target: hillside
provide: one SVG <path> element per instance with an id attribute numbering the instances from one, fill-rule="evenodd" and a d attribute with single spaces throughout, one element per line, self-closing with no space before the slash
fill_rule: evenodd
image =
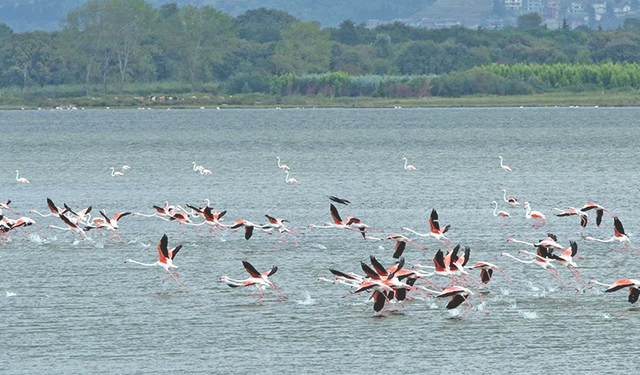
<path id="1" fill-rule="evenodd" d="M 463 21 L 465 25 L 473 25 L 485 20 L 491 15 L 493 8 L 493 0 L 437 0 L 432 4 L 425 6 L 423 10 L 417 11 L 413 18 L 422 19 L 420 18 L 441 19 L 454 18 Z"/>
<path id="2" fill-rule="evenodd" d="M 347 19 L 351 19 L 357 23 L 365 22 L 372 19 L 384 21 L 411 17 L 420 12 L 435 13 L 448 16 L 448 3 L 464 3 L 464 1 L 450 0 L 284 0 L 146 0 L 156 8 L 166 3 L 174 2 L 181 6 L 189 4 L 196 6 L 207 5 L 236 17 L 250 9 L 256 9 L 262 7 L 282 10 L 300 19 L 319 21 L 323 27 L 333 27 Z M 69 11 L 81 6 L 87 0 L 0 0 L 0 22 L 8 25 L 16 32 L 39 30 L 53 31 L 59 28 L 60 21 L 64 19 Z M 461 9 L 456 5 L 451 11 L 451 17 L 455 16 Z M 469 3 L 478 2 L 489 2 L 493 0 L 470 0 Z M 479 11 L 472 8 L 464 11 L 473 14 Z"/>

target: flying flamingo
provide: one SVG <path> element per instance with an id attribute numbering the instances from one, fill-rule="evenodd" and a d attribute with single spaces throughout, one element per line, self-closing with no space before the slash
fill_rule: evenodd
<path id="1" fill-rule="evenodd" d="M 281 164 L 281 161 L 279 156 L 276 157 L 277 161 L 278 168 L 282 169 L 284 171 L 289 171 L 290 168 L 285 164 Z"/>
<path id="2" fill-rule="evenodd" d="M 564 247 L 557 242 L 557 236 L 551 233 L 547 233 L 547 238 L 543 240 L 536 243 L 532 243 L 515 239 L 511 237 L 507 238 L 507 242 L 511 242 L 524 244 L 533 247 L 537 247 L 541 246 L 552 250 L 555 249 L 560 250 L 564 250 Z"/>
<path id="3" fill-rule="evenodd" d="M 547 254 L 547 250 L 543 247 L 538 247 L 538 254 L 534 254 L 529 252 L 525 250 L 520 250 L 517 252 L 527 254 L 535 256 L 530 260 L 523 260 L 516 257 L 510 254 L 505 252 L 501 253 L 501 256 L 509 257 L 521 263 L 528 264 L 534 264 L 544 269 L 556 268 L 549 259 L 539 254 Z M 539 250 L 543 248 L 545 250 Z"/>
<path id="4" fill-rule="evenodd" d="M 586 227 L 587 224 L 589 220 L 588 218 L 588 214 L 582 211 L 583 210 L 578 210 L 573 207 L 569 207 L 568 209 L 564 210 L 555 207 L 550 210 L 555 211 L 559 211 L 559 213 L 554 215 L 559 217 L 574 216 L 579 216 L 580 218 L 580 223 L 582 228 Z"/>
<path id="5" fill-rule="evenodd" d="M 271 270 L 261 273 L 256 270 L 254 266 L 247 261 L 242 261 L 243 265 L 246 271 L 250 274 L 249 278 L 242 280 L 232 279 L 225 275 L 221 276 L 219 281 L 225 283 L 231 287 L 241 287 L 254 286 L 258 289 L 259 297 L 254 303 L 256 303 L 262 299 L 265 295 L 265 289 L 269 286 L 272 290 L 274 295 L 279 302 L 283 299 L 287 298 L 280 290 L 275 283 L 269 280 L 269 276 L 273 275 L 277 272 L 278 268 L 277 266 L 272 267 Z"/>
<path id="6" fill-rule="evenodd" d="M 285 182 L 288 184 L 293 185 L 300 183 L 299 182 L 297 179 L 293 178 L 289 178 L 289 170 L 285 170 L 285 174 L 286 174 L 285 178 Z"/>
<path id="7" fill-rule="evenodd" d="M 62 214 L 66 212 L 66 209 L 63 209 L 56 206 L 53 201 L 49 198 L 47 198 L 47 205 L 51 213 L 45 214 L 43 214 L 36 210 L 35 209 L 30 211 L 30 212 L 35 213 L 43 217 L 53 216 L 57 217 Z"/>
<path id="8" fill-rule="evenodd" d="M 481 277 L 482 283 L 487 284 L 491 280 L 494 270 L 500 272 L 510 281 L 515 281 L 514 279 L 507 275 L 505 271 L 501 269 L 494 264 L 487 262 L 480 262 L 476 263 L 468 268 L 471 269 L 481 269 Z"/>
<path id="9" fill-rule="evenodd" d="M 500 165 L 503 170 L 507 172 L 511 172 L 512 170 L 511 168 L 505 165 L 503 165 L 503 158 L 500 154 L 500 156 L 498 156 L 500 160 Z"/>
<path id="10" fill-rule="evenodd" d="M 168 247 L 168 238 L 166 234 L 164 234 L 157 247 L 159 256 L 158 261 L 151 263 L 144 263 L 130 259 L 126 259 L 123 263 L 133 263 L 145 266 L 159 266 L 165 269 L 169 275 L 182 289 L 187 290 L 187 289 L 178 279 L 179 273 L 173 269 L 178 268 L 173 262 L 174 258 L 183 246 L 179 245 L 170 249 Z M 167 278 L 166 278 L 162 280 L 163 284 Z"/>
<path id="11" fill-rule="evenodd" d="M 329 199 L 334 202 L 341 204 L 347 205 L 352 202 L 349 202 L 351 201 L 345 199 L 339 198 L 335 196 L 329 196 Z"/>
<path id="12" fill-rule="evenodd" d="M 514 207 L 519 205 L 520 203 L 517 199 L 517 198 L 511 196 L 507 198 L 506 193 L 506 189 L 502 188 L 501 187 L 500 191 L 503 192 L 503 200 L 510 205 Z"/>
<path id="13" fill-rule="evenodd" d="M 81 239 L 85 240 L 88 238 L 87 237 L 84 232 L 92 228 L 87 226 L 83 227 L 72 221 L 66 216 L 61 214 L 61 215 L 57 216 L 68 226 L 66 227 L 60 227 L 53 225 L 49 225 L 49 227 L 62 230 L 68 230 L 75 231 L 79 235 Z"/>
<path id="14" fill-rule="evenodd" d="M 545 215 L 538 211 L 532 211 L 529 202 L 524 202 L 523 206 L 526 210 L 525 217 L 528 219 L 533 219 L 534 221 L 534 227 L 544 226 L 546 223 L 546 219 Z"/>
<path id="15" fill-rule="evenodd" d="M 423 237 L 433 237 L 443 242 L 447 241 L 451 242 L 443 235 L 450 229 L 450 225 L 445 226 L 444 228 L 440 228 L 437 211 L 433 208 L 430 217 L 429 221 L 430 227 L 430 232 L 426 233 L 419 233 L 407 227 L 402 227 L 401 229 L 412 233 L 418 236 Z"/>
<path id="16" fill-rule="evenodd" d="M 613 284 L 604 284 L 599 282 L 595 280 L 590 280 L 588 284 L 595 284 L 605 286 L 609 288 L 604 292 L 612 292 L 629 287 L 629 293 L 628 302 L 632 304 L 638 301 L 638 299 L 640 296 L 640 280 L 632 279 L 623 279 L 615 281 Z"/>
<path id="17" fill-rule="evenodd" d="M 472 307 L 468 300 L 468 297 L 475 294 L 470 289 L 460 286 L 456 285 L 445 289 L 440 292 L 431 290 L 424 288 L 423 289 L 431 293 L 436 295 L 436 298 L 443 298 L 450 297 L 448 304 L 446 305 L 446 309 L 451 310 L 456 308 L 466 301 L 468 307 L 460 316 L 464 315 Z M 484 305 L 481 301 L 483 308 L 484 315 L 489 315 L 484 309 Z M 480 297 L 481 299 L 481 294 L 478 294 Z"/>
<path id="18" fill-rule="evenodd" d="M 359 219 L 351 216 L 348 216 L 346 220 L 347 220 L 347 226 L 354 228 L 360 232 L 364 239 L 368 239 L 369 235 L 368 237 L 366 231 L 367 230 L 377 231 L 380 232 L 380 230 L 373 228 L 370 226 L 364 223 Z"/>
<path id="19" fill-rule="evenodd" d="M 24 184 L 29 184 L 30 182 L 29 180 L 23 177 L 21 178 L 19 178 L 19 170 L 17 169 L 15 170 L 16 176 L 16 181 L 17 181 Z"/>
<path id="20" fill-rule="evenodd" d="M 286 241 L 285 233 L 289 233 L 292 237 L 298 247 L 300 246 L 297 240 L 295 231 L 291 228 L 287 227 L 284 223 L 289 221 L 282 218 L 275 218 L 269 215 L 265 215 L 269 222 L 261 227 L 266 231 L 277 230 L 281 234 L 282 240 L 274 245 L 275 248 Z"/>
<path id="21" fill-rule="evenodd" d="M 11 200 L 8 200 L 4 202 L 0 202 L 0 214 L 2 213 L 2 209 L 4 209 L 13 213 L 17 215 L 19 213 L 10 208 L 9 205 L 11 202 Z"/>
<path id="22" fill-rule="evenodd" d="M 111 176 L 117 178 L 122 177 L 123 175 L 123 173 L 118 171 L 115 171 L 115 169 L 113 166 L 109 168 L 111 171 Z"/>
<path id="23" fill-rule="evenodd" d="M 609 239 L 605 240 L 597 239 L 592 237 L 586 236 L 583 238 L 586 240 L 596 241 L 605 243 L 617 241 L 623 245 L 620 250 L 625 251 L 629 249 L 633 251 L 637 254 L 640 255 L 636 249 L 630 245 L 631 241 L 629 237 L 626 235 L 622 224 L 618 217 L 614 217 L 614 236 Z"/>
<path id="24" fill-rule="evenodd" d="M 342 220 L 340 215 L 336 207 L 332 204 L 330 204 L 330 212 L 333 222 L 334 223 L 326 223 L 322 225 L 309 224 L 308 227 L 311 228 L 329 229 L 330 228 L 345 229 L 357 231 L 361 230 L 351 226 L 352 222 L 350 221 L 355 218 L 350 217 L 346 220 Z"/>
<path id="25" fill-rule="evenodd" d="M 246 220 L 242 219 L 240 219 L 233 223 L 229 228 L 232 229 L 236 229 L 240 227 L 244 227 L 245 231 L 245 239 L 248 240 L 252 237 L 253 232 L 254 228 L 256 228 L 270 235 L 272 233 L 263 229 L 261 225 L 258 225 Z"/>
<path id="26" fill-rule="evenodd" d="M 404 165 L 404 169 L 407 170 L 411 171 L 415 171 L 417 169 L 412 165 L 407 165 L 408 161 L 406 157 L 403 157 L 402 160 L 404 160 L 405 164 Z"/>
<path id="27" fill-rule="evenodd" d="M 121 212 L 117 213 L 110 218 L 106 214 L 103 210 L 98 211 L 104 219 L 103 227 L 114 232 L 114 235 L 120 236 L 118 230 L 119 226 L 117 221 L 123 217 L 131 214 L 131 212 Z"/>
<path id="28" fill-rule="evenodd" d="M 549 256 L 549 252 L 547 248 L 540 246 L 537 249 L 537 254 L 532 253 L 522 249 L 517 252 L 534 256 L 534 258 L 528 261 L 523 260 L 516 257 L 510 254 L 503 252 L 501 256 L 509 257 L 521 263 L 528 264 L 533 264 L 545 270 L 550 274 L 557 280 L 559 285 L 563 282 L 559 275 L 558 271 L 552 263 L 552 261 Z"/>
<path id="29" fill-rule="evenodd" d="M 591 210 L 596 210 L 596 226 L 600 226 L 602 220 L 603 214 L 605 211 L 611 215 L 615 217 L 617 216 L 609 210 L 600 205 L 596 204 L 597 203 L 588 202 L 583 205 L 583 207 L 581 207 L 580 211 L 585 212 Z"/>
<path id="30" fill-rule="evenodd" d="M 423 250 L 427 250 L 427 247 L 418 244 L 405 236 L 398 234 L 391 234 L 386 237 L 386 239 L 396 240 L 396 244 L 394 250 L 393 258 L 400 258 L 406 247 L 406 244 L 409 243 Z"/>
<path id="31" fill-rule="evenodd" d="M 549 259 L 555 260 L 558 263 L 566 266 L 576 279 L 579 282 L 584 286 L 588 288 L 592 288 L 583 283 L 585 282 L 580 279 L 580 274 L 578 270 L 577 271 L 578 266 L 573 259 L 577 256 L 578 247 L 577 243 L 573 241 L 570 241 L 570 246 L 565 249 L 561 255 L 556 255 L 550 252 L 548 254 Z M 574 289 L 578 290 L 577 285 Z"/>
<path id="32" fill-rule="evenodd" d="M 202 214 L 204 217 L 205 221 L 199 224 L 192 224 L 198 226 L 205 224 L 211 225 L 210 230 L 215 232 L 216 228 L 226 229 L 227 227 L 226 225 L 221 223 L 220 221 L 226 213 L 226 211 L 218 212 L 220 211 L 212 211 L 211 207 L 206 206 L 201 209 L 199 209 L 193 206 L 187 205 L 187 207 L 191 208 L 196 212 Z"/>

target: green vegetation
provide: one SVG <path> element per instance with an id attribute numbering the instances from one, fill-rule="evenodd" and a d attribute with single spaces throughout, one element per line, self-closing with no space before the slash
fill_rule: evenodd
<path id="1" fill-rule="evenodd" d="M 321 28 L 317 23 L 300 21 L 285 12 L 269 9 L 252 10 L 234 18 L 211 7 L 178 6 L 173 2 L 156 9 L 143 0 L 92 0 L 67 14 L 62 31 L 14 33 L 8 26 L 0 24 L 0 107 L 50 107 L 69 104 L 81 106 L 167 106 L 176 107 L 225 106 L 387 106 L 395 104 L 409 106 L 442 105 L 532 105 L 525 98 L 537 98 L 543 106 L 548 99 L 575 105 L 635 105 L 640 80 L 640 20 L 628 19 L 621 29 L 610 31 L 579 29 L 545 30 L 538 15 L 522 15 L 517 26 L 499 31 L 456 27 L 445 29 L 421 29 L 398 23 L 369 29 L 350 20 L 343 21 L 338 28 Z M 502 96 L 521 95 L 514 100 Z"/>

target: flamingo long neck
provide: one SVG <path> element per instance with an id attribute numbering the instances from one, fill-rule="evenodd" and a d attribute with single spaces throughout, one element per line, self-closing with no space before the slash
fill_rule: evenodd
<path id="1" fill-rule="evenodd" d="M 599 282 L 596 280 L 591 280 L 590 279 L 589 284 L 594 284 L 607 287 L 609 288 L 612 286 L 609 284 L 607 284 Z"/>
<path id="2" fill-rule="evenodd" d="M 493 213 L 494 216 L 498 216 L 497 213 L 497 209 L 498 207 L 497 202 L 493 202 L 491 203 L 496 205 L 495 206 Z"/>
<path id="3" fill-rule="evenodd" d="M 526 218 L 531 219 L 532 215 L 531 217 L 531 208 L 529 204 L 527 202 L 525 209 L 526 207 L 526 212 L 525 214 Z"/>
<path id="4" fill-rule="evenodd" d="M 285 170 L 285 182 L 289 183 L 290 180 L 289 175 L 289 171 L 287 170 Z"/>
<path id="5" fill-rule="evenodd" d="M 506 197 L 506 189 L 503 189 L 503 200 L 508 203 L 509 203 L 509 202 Z"/>
<path id="6" fill-rule="evenodd" d="M 431 235 L 429 234 L 422 234 L 415 231 L 409 228 L 405 228 L 407 227 L 403 228 L 403 229 L 412 233 L 418 236 L 423 237 L 427 237 Z"/>
<path id="7" fill-rule="evenodd" d="M 51 213 L 47 214 L 43 214 L 39 212 L 36 210 L 31 210 L 31 212 L 36 213 L 42 217 L 46 217 L 51 216 L 53 215 Z"/>
<path id="8" fill-rule="evenodd" d="M 405 164 L 404 162 L 404 167 L 406 170 L 408 162 L 407 158 L 404 158 Z"/>
<path id="9" fill-rule="evenodd" d="M 586 237 L 585 239 L 594 241 L 598 242 L 607 243 L 612 242 L 616 240 L 616 238 L 615 236 L 607 240 L 604 240 L 591 237 Z"/>
<path id="10" fill-rule="evenodd" d="M 150 263 L 144 263 L 130 259 L 128 259 L 124 262 L 127 263 L 133 263 L 145 266 L 155 266 L 160 264 L 158 262 Z"/>
<path id="11" fill-rule="evenodd" d="M 237 287 L 243 286 L 243 284 L 248 280 L 243 280 L 233 279 L 226 276 L 222 276 L 221 278 L 221 282 L 225 282 L 226 283 L 230 286 Z"/>
<path id="12" fill-rule="evenodd" d="M 280 159 L 279 157 L 276 157 L 277 161 L 277 164 L 279 168 L 282 168 L 281 164 Z"/>
<path id="13" fill-rule="evenodd" d="M 16 180 L 19 181 L 19 177 L 18 179 L 19 174 L 19 170 L 16 170 Z"/>
<path id="14" fill-rule="evenodd" d="M 511 258 L 519 262 L 526 264 L 530 264 L 534 262 L 535 260 L 535 259 L 528 261 L 523 260 L 516 257 L 510 254 L 506 253 L 502 253 L 503 256 L 506 256 Z"/>
<path id="15" fill-rule="evenodd" d="M 504 167 L 503 162 L 503 157 L 501 156 L 499 156 L 500 162 L 501 167 L 505 168 Z"/>

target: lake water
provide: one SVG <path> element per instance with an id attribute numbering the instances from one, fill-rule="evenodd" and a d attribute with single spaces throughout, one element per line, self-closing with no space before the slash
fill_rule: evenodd
<path id="1" fill-rule="evenodd" d="M 129 373 L 316 374 L 391 372 L 479 374 L 508 373 L 634 373 L 640 308 L 627 302 L 627 291 L 603 294 L 604 286 L 576 292 L 570 283 L 559 289 L 557 281 L 543 270 L 500 257 L 502 251 L 517 255 L 518 245 L 505 241 L 509 237 L 535 242 L 554 232 L 563 246 L 578 240 L 581 278 L 609 283 L 622 278 L 640 278 L 640 257 L 631 252 L 612 251 L 610 244 L 583 241 L 577 217 L 553 217 L 551 207 L 578 207 L 593 200 L 618 214 L 633 242 L 639 225 L 640 108 L 494 108 L 490 109 L 351 109 L 2 111 L 0 117 L 4 162 L 0 168 L 0 201 L 11 200 L 10 207 L 37 220 L 46 238 L 34 227 L 15 231 L 0 247 L 2 267 L 0 307 L 0 373 L 10 374 Z M 392 265 L 393 242 L 365 241 L 357 232 L 306 228 L 329 221 L 330 194 L 351 200 L 350 206 L 337 206 L 344 218 L 350 214 L 383 231 L 375 236 L 401 232 L 402 225 L 426 233 L 430 210 L 437 209 L 442 225 L 450 224 L 449 239 L 472 248 L 471 262 L 486 261 L 498 264 L 519 282 L 510 282 L 498 272 L 483 299 L 489 316 L 482 314 L 476 296 L 469 298 L 474 307 L 461 317 L 444 309 L 446 302 L 417 295 L 403 307 L 377 316 L 367 295 L 348 295 L 348 287 L 316 281 L 320 277 L 330 277 L 329 268 L 361 273 L 359 264 L 373 254 L 386 266 Z M 47 211 L 46 199 L 78 209 L 91 205 L 95 210 L 153 213 L 152 205 L 174 204 L 202 206 L 208 197 L 214 210 L 227 210 L 225 224 L 242 218 L 265 224 L 265 214 L 286 219 L 305 234 L 274 248 L 281 237 L 258 232 L 247 242 L 241 232 L 226 231 L 218 235 L 154 218 L 127 216 L 119 222 L 124 244 L 96 231 L 89 232 L 90 241 L 74 241 L 74 234 L 48 227 L 63 224 L 58 218 L 40 217 L 29 210 Z M 245 279 L 242 259 L 264 272 L 276 264 L 280 269 L 271 278 L 290 299 L 280 303 L 269 292 L 259 304 L 242 289 L 233 289 L 217 282 L 221 275 Z M 161 283 L 165 270 L 123 263 L 127 257 L 152 264 L 157 258 L 156 244 L 164 233 L 170 236 L 170 246 L 184 245 L 176 260 L 186 292 L 172 282 Z M 429 264 L 441 242 L 413 236 L 427 251 L 409 245 L 404 255 L 409 266 L 415 263 Z M 503 203 L 500 187 L 547 215 L 548 225 L 535 229 L 522 208 Z M 612 218 L 605 214 L 601 228 L 590 223 L 584 233 L 597 238 L 613 236 Z M 275 163 L 279 155 L 300 184 L 291 187 Z M 513 215 L 503 223 L 492 215 L 492 200 Z M 111 178 L 109 167 L 126 164 L 133 168 L 120 179 Z M 211 176 L 201 176 L 191 169 L 194 161 L 213 171 Z M 15 168 L 32 182 L 26 186 L 15 181 Z M 574 279 L 567 269 L 559 266 L 560 275 L 568 283 Z M 508 174 L 500 168 L 498 154 L 514 171 Z M 402 156 L 418 169 L 412 172 L 404 170 Z"/>

